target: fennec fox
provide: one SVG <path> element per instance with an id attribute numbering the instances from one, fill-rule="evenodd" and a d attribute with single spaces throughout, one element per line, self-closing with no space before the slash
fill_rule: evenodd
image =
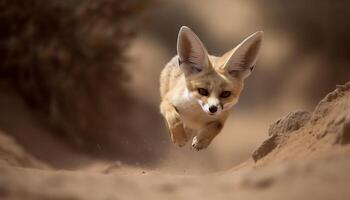
<path id="1" fill-rule="evenodd" d="M 161 72 L 160 83 L 161 102 L 160 106 L 160 110 L 165 119 L 170 132 L 173 143 L 179 146 L 184 146 L 189 139 L 193 137 L 192 148 L 198 151 L 207 147 L 213 139 L 221 130 L 229 114 L 229 109 L 236 104 L 242 90 L 244 81 L 251 73 L 254 67 L 262 40 L 263 32 L 259 31 L 250 36 L 233 49 L 220 57 L 209 55 L 205 47 L 201 41 L 190 28 L 183 26 L 179 31 L 177 43 L 177 54 L 165 67 Z"/>

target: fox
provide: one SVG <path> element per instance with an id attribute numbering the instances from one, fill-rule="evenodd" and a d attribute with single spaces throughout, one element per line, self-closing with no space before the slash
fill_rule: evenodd
<path id="1" fill-rule="evenodd" d="M 160 113 L 165 118 L 166 125 L 169 130 L 172 142 L 177 146 L 182 147 L 192 138 L 192 149 L 198 151 L 207 148 L 212 141 L 221 131 L 229 115 L 230 109 L 237 103 L 243 88 L 245 79 L 250 76 L 255 66 L 264 35 L 263 31 L 258 31 L 249 36 L 231 50 L 220 56 L 209 55 L 207 49 L 197 35 L 188 26 L 182 26 L 179 31 L 177 41 L 177 53 L 165 66 L 162 70 L 160 76 Z"/>

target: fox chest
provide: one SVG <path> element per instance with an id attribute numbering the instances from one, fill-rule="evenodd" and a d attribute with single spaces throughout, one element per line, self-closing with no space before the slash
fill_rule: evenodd
<path id="1" fill-rule="evenodd" d="M 206 126 L 209 122 L 215 121 L 218 120 L 214 117 L 208 115 L 204 112 L 199 104 L 195 100 L 187 98 L 181 98 L 183 99 L 178 99 L 173 102 L 173 104 L 176 108 L 181 117 L 181 119 L 185 126 L 189 128 L 196 129 L 200 129 Z"/>

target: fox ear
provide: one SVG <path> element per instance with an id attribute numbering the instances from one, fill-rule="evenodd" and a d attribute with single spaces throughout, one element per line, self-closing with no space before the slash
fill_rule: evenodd
<path id="1" fill-rule="evenodd" d="M 200 72 L 205 69 L 209 65 L 208 54 L 206 48 L 196 34 L 189 28 L 185 26 L 182 26 L 180 30 L 178 35 L 177 46 L 177 50 L 179 61 L 179 65 L 186 75 L 195 74 Z"/>
<path id="2" fill-rule="evenodd" d="M 232 76 L 235 77 L 243 79 L 247 78 L 251 73 L 255 65 L 263 37 L 263 31 L 259 31 L 247 37 L 243 42 L 242 42 L 232 50 L 228 53 L 229 58 L 228 59 L 224 65 L 225 70 Z"/>

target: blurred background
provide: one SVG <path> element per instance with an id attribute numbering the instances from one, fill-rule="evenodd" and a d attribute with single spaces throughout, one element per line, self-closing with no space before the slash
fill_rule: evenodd
<path id="1" fill-rule="evenodd" d="M 99 0 L 49 0 L 0 0 L 0 130 L 15 141 L 36 158 L 58 169 L 74 169 L 91 166 L 98 162 L 109 163 L 119 162 L 130 165 L 161 169 L 165 171 L 198 173 L 225 170 L 249 158 L 252 151 L 266 137 L 269 124 L 291 111 L 296 109 L 313 110 L 319 100 L 338 84 L 343 84 L 350 79 L 350 39 L 348 35 L 350 28 L 348 17 L 349 1 L 283 0 L 216 0 L 187 1 L 183 0 L 146 0 Z M 263 30 L 265 35 L 259 60 L 254 72 L 247 81 L 238 105 L 233 108 L 232 113 L 224 128 L 206 151 L 193 152 L 189 145 L 179 148 L 172 144 L 159 112 L 159 75 L 163 67 L 176 53 L 176 42 L 178 30 L 183 25 L 191 27 L 204 43 L 210 54 L 218 56 L 233 48 L 246 37 L 256 31 Z"/>

